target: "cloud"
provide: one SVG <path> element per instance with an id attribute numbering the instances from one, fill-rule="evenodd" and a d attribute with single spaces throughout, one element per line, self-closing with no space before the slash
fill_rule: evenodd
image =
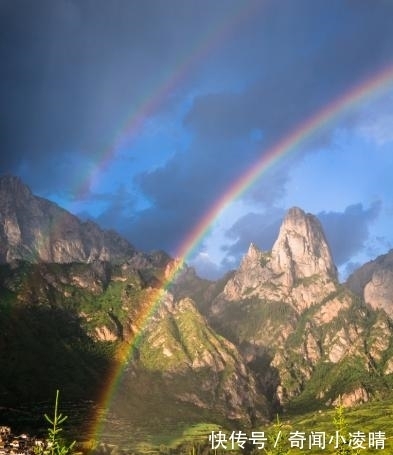
<path id="1" fill-rule="evenodd" d="M 97 2 L 57 1 L 43 0 L 37 3 L 21 0 L 2 2 L 0 18 L 2 37 L 0 48 L 0 59 L 3 63 L 0 88 L 0 128 L 1 144 L 0 169 L 6 172 L 17 172 L 21 163 L 42 165 L 55 156 L 59 163 L 75 150 L 95 161 L 110 149 L 121 127 L 152 97 L 157 96 L 154 108 L 158 111 L 174 94 L 160 90 L 172 73 L 176 74 L 178 63 L 201 38 L 214 21 L 226 14 L 225 9 L 211 5 L 208 16 L 202 15 L 202 7 L 175 0 L 169 9 L 164 2 Z M 54 166 L 50 175 L 43 171 L 40 175 L 54 188 L 56 179 L 50 176 L 62 177 Z"/>
<path id="2" fill-rule="evenodd" d="M 393 142 L 393 133 L 392 129 L 393 121 L 393 114 L 391 114 L 379 119 L 368 126 L 363 128 L 363 132 L 368 136 L 372 137 L 378 145 L 383 145 L 390 142 Z"/>
<path id="3" fill-rule="evenodd" d="M 369 232 L 370 226 L 377 218 L 381 211 L 381 203 L 377 200 L 366 210 L 361 203 L 348 206 L 344 212 L 322 212 L 317 215 L 322 225 L 332 252 L 333 258 L 337 266 L 341 266 L 350 260 L 354 256 L 366 248 L 369 237 Z"/>
<path id="4" fill-rule="evenodd" d="M 228 257 L 239 259 L 245 254 L 249 247 L 250 243 L 254 243 L 263 250 L 267 251 L 271 250 L 274 242 L 277 238 L 279 230 L 284 214 L 284 209 L 272 209 L 264 213 L 248 213 L 235 222 L 233 226 L 226 232 L 227 237 L 236 241 L 223 248 Z"/>
<path id="5" fill-rule="evenodd" d="M 142 249 L 163 248 L 173 253 L 202 218 L 206 216 L 219 198 L 279 140 L 338 96 L 343 94 L 359 81 L 393 61 L 393 30 L 390 23 L 393 7 L 389 2 L 352 4 L 336 0 L 324 3 L 301 0 L 280 2 L 236 1 L 194 1 L 173 0 L 170 6 L 164 1 L 107 1 L 45 0 L 38 2 L 6 0 L 1 3 L 0 26 L 1 31 L 0 58 L 2 65 L 0 89 L 0 171 L 22 174 L 34 191 L 46 194 L 62 193 L 63 197 L 74 198 L 81 183 L 98 170 L 106 193 L 113 189 L 113 198 L 106 202 L 99 219 L 106 227 L 111 224 Z M 262 177 L 243 197 L 255 204 L 255 214 L 240 220 L 232 229 L 234 245 L 228 246 L 227 255 L 237 256 L 252 233 L 263 243 L 268 238 L 269 224 L 264 225 L 267 233 L 247 232 L 249 222 L 264 222 L 256 213 L 277 206 L 285 194 L 290 167 L 306 153 L 313 153 L 318 142 L 330 142 L 332 130 L 326 128 L 310 142 Z M 140 128 L 165 117 L 172 131 L 180 131 L 178 145 L 170 141 L 163 145 L 157 140 L 144 141 L 139 129 L 133 129 L 131 137 L 122 138 L 127 120 L 138 117 Z M 127 169 L 116 171 L 101 168 L 101 164 L 119 160 L 116 142 L 123 144 L 121 154 L 146 155 L 151 168 L 140 170 L 136 161 L 122 162 Z M 375 126 L 368 133 L 387 138 L 386 128 Z M 89 195 L 92 205 L 99 204 L 92 190 Z M 122 182 L 128 189 L 122 193 L 115 193 Z M 146 201 L 142 208 L 133 199 Z"/>
<path id="6" fill-rule="evenodd" d="M 190 265 L 194 267 L 200 277 L 209 279 L 213 280 L 218 279 L 223 276 L 227 269 L 221 267 L 212 260 L 210 258 L 208 253 L 204 252 L 200 252 L 191 262 L 190 260 Z"/>

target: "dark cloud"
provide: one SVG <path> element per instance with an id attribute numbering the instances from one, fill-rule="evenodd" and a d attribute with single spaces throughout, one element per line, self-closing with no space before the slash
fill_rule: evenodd
<path id="1" fill-rule="evenodd" d="M 129 234 L 129 227 L 132 222 L 136 212 L 137 201 L 135 195 L 122 184 L 116 189 L 118 190 L 108 193 L 92 193 L 88 195 L 90 203 L 98 207 L 102 207 L 99 215 L 93 216 L 85 210 L 80 211 L 76 214 L 83 219 L 90 219 L 94 221 L 104 228 L 109 229 L 113 229 L 128 239 L 133 244 L 133 240 Z"/>
<path id="2" fill-rule="evenodd" d="M 271 250 L 274 242 L 277 238 L 284 214 L 284 210 L 280 209 L 272 209 L 266 213 L 249 213 L 238 220 L 226 233 L 229 239 L 234 239 L 236 242 L 224 248 L 228 256 L 238 259 L 244 255 L 248 249 L 250 243 L 253 243 L 263 250 L 267 251 Z"/>
<path id="3" fill-rule="evenodd" d="M 208 145 L 195 143 L 184 154 L 180 153 L 168 161 L 166 165 L 153 171 L 140 174 L 138 178 L 139 188 L 151 203 L 151 207 L 139 214 L 130 230 L 131 234 L 137 238 L 142 238 L 144 242 L 150 242 L 155 249 L 160 243 L 162 248 L 166 248 L 173 253 L 181 245 L 187 234 L 213 206 L 219 196 L 226 190 L 228 183 L 232 181 L 244 171 L 248 161 L 246 156 L 252 156 L 252 151 L 245 147 L 243 156 L 239 158 L 237 144 L 222 144 L 222 158 L 217 160 L 216 147 L 220 146 L 216 142 Z"/>
<path id="4" fill-rule="evenodd" d="M 367 240 L 369 239 L 369 230 L 370 226 L 376 219 L 380 213 L 381 209 L 381 202 L 374 202 L 367 210 L 361 203 L 352 205 L 347 207 L 344 212 L 322 212 L 317 215 L 320 220 L 332 252 L 333 258 L 337 266 L 345 264 L 353 256 L 365 249 Z"/>
<path id="5" fill-rule="evenodd" d="M 365 250 L 369 236 L 369 228 L 381 212 L 381 202 L 376 202 L 367 209 L 360 203 L 346 207 L 345 212 L 322 212 L 318 214 L 318 218 L 321 222 L 335 262 L 337 266 L 346 265 L 345 273 L 347 274 L 354 269 L 356 265 L 348 262 L 356 254 Z M 221 265 L 223 269 L 228 269 L 232 265 L 238 263 L 247 250 L 251 242 L 255 243 L 262 250 L 270 251 L 278 235 L 282 220 L 285 214 L 283 209 L 273 209 L 264 213 L 249 213 L 241 218 L 226 232 L 228 238 L 236 241 L 223 247 L 226 255 Z M 202 261 L 199 265 L 204 265 Z"/>
<path id="6" fill-rule="evenodd" d="M 176 109 L 175 128 L 186 130 L 191 137 L 189 145 L 172 151 L 172 158 L 158 168 L 154 161 L 160 152 L 159 145 L 142 151 L 151 155 L 151 171 L 133 171 L 131 162 L 126 183 L 134 188 L 114 195 L 107 203 L 98 220 L 106 226 L 116 227 L 141 249 L 164 248 L 172 253 L 223 193 L 281 138 L 336 97 L 393 60 L 392 2 L 382 0 L 378 3 L 361 0 L 357 2 L 298 0 L 269 1 L 203 0 L 199 1 L 165 0 L 128 1 L 78 0 L 5 0 L 0 3 L 0 171 L 20 174 L 40 194 L 60 193 L 72 198 L 90 195 L 92 204 L 96 203 L 94 194 L 80 183 L 96 171 L 97 163 L 117 157 L 112 145 L 121 139 L 121 129 L 133 114 L 139 113 L 139 127 L 143 128 L 145 120 L 156 121 L 164 111 L 170 117 Z M 259 207 L 270 208 L 284 195 L 289 169 L 295 162 L 287 160 L 271 172 L 263 175 L 247 194 Z M 236 223 L 231 232 L 240 238 L 227 252 L 235 257 L 253 232 L 246 232 L 251 216 Z M 149 208 L 136 209 L 134 189 L 140 192 L 139 197 L 150 202 Z M 291 159 L 299 159 L 316 145 L 309 143 Z M 257 234 L 256 243 L 267 240 L 270 225 L 265 225 L 266 234 Z M 127 140 L 130 155 L 140 152 L 134 142 Z M 329 142 L 331 131 L 325 130 L 316 140 Z M 112 188 L 118 188 L 120 182 L 115 181 Z M 359 231 L 358 246 L 363 237 Z"/>
<path id="7" fill-rule="evenodd" d="M 333 1 L 325 8 L 318 2 L 284 2 L 274 7 L 270 7 L 262 17 L 260 27 L 250 28 L 244 33 L 251 35 L 247 54 L 255 59 L 254 65 L 264 64 L 264 69 L 255 82 L 235 93 L 222 92 L 203 94 L 197 98 L 186 120 L 186 124 L 199 134 L 207 138 L 222 137 L 232 138 L 248 134 L 254 127 L 263 131 L 266 147 L 312 116 L 328 103 L 340 96 L 372 73 L 393 62 L 393 50 L 390 45 L 393 38 L 393 30 L 383 8 L 368 7 L 364 1 L 359 9 Z M 258 43 L 252 47 L 251 42 Z"/>
<path id="8" fill-rule="evenodd" d="M 187 57 L 187 51 L 195 45 L 214 21 L 227 14 L 221 2 L 211 6 L 207 17 L 203 7 L 175 0 L 170 7 L 164 1 L 127 2 L 116 0 L 110 3 L 103 1 L 61 1 L 42 0 L 35 2 L 18 0 L 2 2 L 0 8 L 0 59 L 2 63 L 0 93 L 1 148 L 0 169 L 6 172 L 18 172 L 21 162 L 44 164 L 54 156 L 59 162 L 70 153 L 87 154 L 93 160 L 98 160 L 111 146 L 121 125 L 145 102 L 147 96 L 156 93 L 157 89 L 176 68 L 180 60 Z M 43 170 L 41 176 L 48 185 L 55 187 L 60 175 L 55 166 L 49 174 Z M 164 102 L 171 93 L 162 92 L 160 102 Z M 155 109 L 162 107 L 156 103 Z"/>

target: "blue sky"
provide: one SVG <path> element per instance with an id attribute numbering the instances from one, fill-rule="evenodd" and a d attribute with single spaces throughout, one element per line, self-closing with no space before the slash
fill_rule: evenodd
<path id="1" fill-rule="evenodd" d="M 0 141 L 1 145 L 0 172 L 19 175 L 36 194 L 51 199 L 81 217 L 92 219 L 104 227 L 116 229 L 140 250 L 163 249 L 173 255 L 196 224 L 243 173 L 280 139 L 357 85 L 393 65 L 393 3 L 388 0 L 286 0 L 278 1 L 248 0 L 146 0 L 82 1 L 70 0 L 4 0 L 0 2 Z M 226 209 L 188 260 L 202 276 L 215 278 L 237 265 L 251 241 L 267 250 L 271 248 L 286 210 L 296 205 L 320 218 L 343 280 L 355 267 L 392 249 L 393 187 L 390 182 L 393 168 L 393 78 L 377 91 L 339 114 L 280 161 Z"/>

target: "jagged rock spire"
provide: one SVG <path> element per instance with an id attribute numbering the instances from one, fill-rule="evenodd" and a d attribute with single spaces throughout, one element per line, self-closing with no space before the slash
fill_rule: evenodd
<path id="1" fill-rule="evenodd" d="M 284 272 L 286 276 L 289 287 L 298 279 L 317 275 L 335 280 L 337 279 L 337 270 L 334 264 L 330 250 L 321 225 L 319 221 L 314 215 L 308 214 L 298 207 L 294 207 L 289 210 L 286 215 L 281 226 L 278 237 L 273 246 L 272 253 L 272 269 L 278 273 Z"/>

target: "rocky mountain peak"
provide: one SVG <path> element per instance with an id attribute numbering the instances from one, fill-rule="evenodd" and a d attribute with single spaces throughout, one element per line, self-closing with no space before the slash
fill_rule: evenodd
<path id="1" fill-rule="evenodd" d="M 249 247 L 241 262 L 239 269 L 239 271 L 241 270 L 245 272 L 245 273 L 249 273 L 252 269 L 259 269 L 260 267 L 259 268 L 261 261 L 261 257 L 263 253 L 254 243 L 250 243 Z"/>
<path id="2" fill-rule="evenodd" d="M 260 253 L 260 251 L 258 247 L 252 242 L 251 242 L 247 252 L 246 257 L 250 258 L 251 259 L 255 259 L 259 257 Z"/>
<path id="3" fill-rule="evenodd" d="M 333 261 L 332 256 L 321 225 L 318 219 L 313 214 L 306 214 L 301 208 L 295 207 L 289 210 L 286 215 L 281 226 L 278 237 L 272 248 L 272 267 L 275 272 L 280 273 L 284 272 L 286 276 L 288 286 L 292 286 L 296 280 L 317 275 L 335 280 L 337 279 L 337 271 Z"/>
<path id="4" fill-rule="evenodd" d="M 0 263 L 8 263 L 18 259 L 32 262 L 61 263 L 80 262 L 107 261 L 123 262 L 135 256 L 135 250 L 131 244 L 114 232 L 100 229 L 94 222 L 83 222 L 75 216 L 48 200 L 33 195 L 30 189 L 18 177 L 7 175 L 0 177 Z"/>
<path id="5" fill-rule="evenodd" d="M 260 250 L 255 244 L 251 243 L 247 252 L 243 258 L 239 268 L 227 283 L 222 293 L 213 306 L 213 312 L 220 312 L 226 301 L 238 301 L 255 296 L 270 301 L 288 301 L 298 312 L 318 302 L 335 289 L 337 278 L 337 272 L 321 224 L 315 216 L 306 213 L 298 207 L 289 210 L 284 219 L 280 229 L 278 237 L 271 252 Z"/>

